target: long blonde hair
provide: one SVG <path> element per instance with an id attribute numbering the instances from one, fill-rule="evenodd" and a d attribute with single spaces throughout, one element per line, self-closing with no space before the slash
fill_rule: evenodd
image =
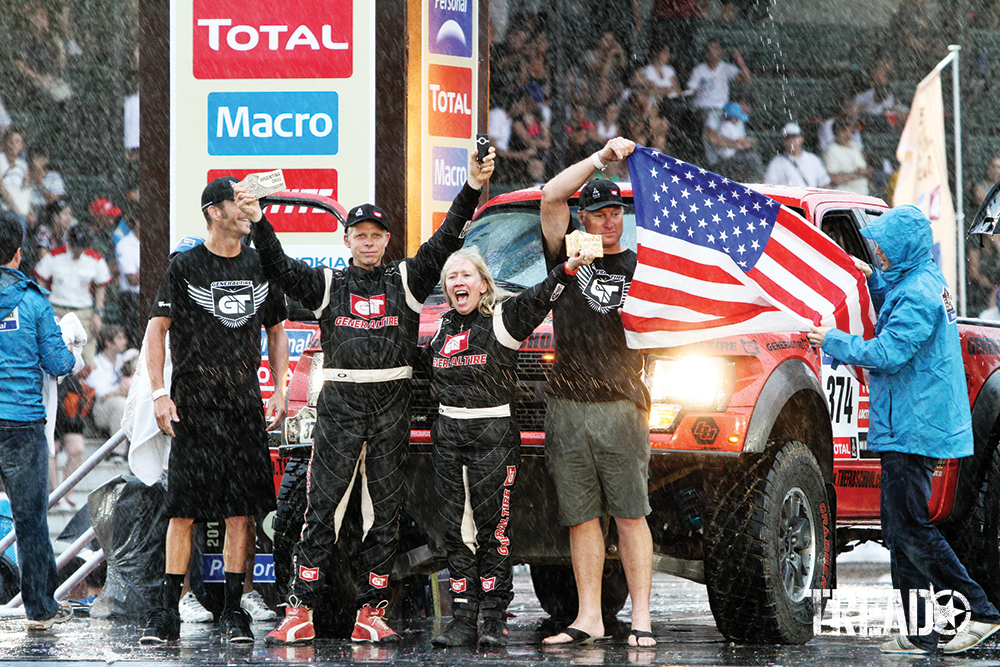
<path id="1" fill-rule="evenodd" d="M 498 288 L 491 274 L 483 257 L 476 246 L 462 248 L 450 255 L 444 264 L 440 279 L 442 291 L 449 306 L 454 307 L 446 288 L 446 277 L 452 265 L 461 260 L 468 260 L 477 270 L 481 279 L 487 286 L 486 292 L 481 295 L 477 308 L 482 315 L 493 316 L 497 303 L 512 295 L 508 291 Z"/>

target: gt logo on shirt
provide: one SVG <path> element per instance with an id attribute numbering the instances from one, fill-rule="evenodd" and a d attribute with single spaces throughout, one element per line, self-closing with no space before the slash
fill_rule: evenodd
<path id="1" fill-rule="evenodd" d="M 481 580 L 483 592 L 487 592 L 492 591 L 495 587 L 496 581 L 496 577 L 492 577 L 488 578 L 484 578 Z"/>
<path id="2" fill-rule="evenodd" d="M 458 579 L 450 578 L 451 591 L 454 593 L 462 593 L 466 591 L 466 578 Z"/>
<path id="3" fill-rule="evenodd" d="M 384 315 L 386 311 L 386 300 L 384 294 L 366 297 L 351 294 L 351 310 L 354 315 L 367 319 Z"/>
<path id="4" fill-rule="evenodd" d="M 383 589 L 387 587 L 388 581 L 388 575 L 378 575 L 372 571 L 369 576 L 370 585 L 375 588 Z"/>
<path id="5" fill-rule="evenodd" d="M 472 331 L 466 331 L 457 335 L 448 335 L 440 352 L 441 356 L 450 357 L 457 353 L 463 352 L 468 349 L 469 336 Z"/>
<path id="6" fill-rule="evenodd" d="M 188 283 L 188 292 L 192 300 L 218 319 L 228 328 L 237 328 L 246 323 L 257 311 L 268 295 L 268 282 L 257 286 L 248 280 L 237 280 L 235 281 L 220 281 L 211 283 L 208 289 Z"/>
<path id="7" fill-rule="evenodd" d="M 503 486 L 511 486 L 514 482 L 515 477 L 517 471 L 516 466 L 507 466 L 507 475 Z"/>
<path id="8" fill-rule="evenodd" d="M 319 576 L 319 568 L 307 568 L 304 566 L 300 566 L 299 571 L 299 578 L 305 581 L 317 581 Z"/>
<path id="9" fill-rule="evenodd" d="M 603 314 L 610 312 L 622 306 L 627 290 L 625 275 L 610 275 L 601 269 L 595 269 L 591 264 L 579 268 L 577 278 L 581 291 L 591 308 Z"/>

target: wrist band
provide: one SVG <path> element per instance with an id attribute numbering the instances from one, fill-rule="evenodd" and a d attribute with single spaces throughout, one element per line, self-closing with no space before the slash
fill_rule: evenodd
<path id="1" fill-rule="evenodd" d="M 157 400 L 158 398 L 166 396 L 169 397 L 169 390 L 165 388 L 163 388 L 153 391 L 151 396 L 153 401 Z"/>
<path id="2" fill-rule="evenodd" d="M 568 261 L 563 264 L 564 274 L 571 276 L 575 276 L 579 270 L 579 266 L 571 270 L 568 265 Z"/>
<path id="3" fill-rule="evenodd" d="M 596 152 L 591 155 L 591 159 L 593 164 L 595 168 L 603 172 L 606 168 L 606 165 L 602 162 L 598 156 Z"/>

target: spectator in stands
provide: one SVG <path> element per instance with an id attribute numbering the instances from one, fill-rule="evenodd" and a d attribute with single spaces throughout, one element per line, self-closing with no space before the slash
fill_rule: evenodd
<path id="1" fill-rule="evenodd" d="M 597 150 L 600 146 L 596 136 L 596 124 L 592 121 L 587 107 L 583 104 L 575 104 L 572 109 L 572 114 L 567 124 L 566 131 L 568 136 L 567 157 L 568 162 L 578 161 Z"/>
<path id="2" fill-rule="evenodd" d="M 591 50 L 585 54 L 584 61 L 588 66 L 590 71 L 589 76 L 591 81 L 590 102 L 594 109 L 601 109 L 609 103 L 619 98 L 624 88 L 625 69 L 627 62 L 624 51 L 610 30 L 605 32 Z"/>
<path id="3" fill-rule="evenodd" d="M 853 96 L 848 96 L 843 99 L 836 115 L 825 120 L 819 129 L 817 146 L 819 154 L 825 154 L 827 149 L 835 140 L 833 126 L 837 117 L 845 118 L 853 129 L 852 141 L 858 149 L 864 151 L 864 146 L 860 126 L 858 105 L 854 100 Z"/>
<path id="4" fill-rule="evenodd" d="M 140 223 L 137 204 L 130 207 L 130 215 L 123 216 L 123 220 L 127 221 L 130 231 L 116 243 L 115 252 L 119 275 L 119 284 L 118 305 L 121 322 L 131 347 L 140 347 L 144 333 L 145 318 L 141 315 L 139 302 L 140 278 L 139 274 L 140 250 Z"/>
<path id="5" fill-rule="evenodd" d="M 868 164 L 862 151 L 853 143 L 852 139 L 855 128 L 848 119 L 839 116 L 835 121 L 834 126 L 835 142 L 828 147 L 824 157 L 824 163 L 831 180 L 831 184 L 834 189 L 852 192 L 863 195 L 869 195 L 869 185 L 868 178 L 872 171 Z"/>
<path id="6" fill-rule="evenodd" d="M 985 166 L 983 178 L 974 182 L 970 188 L 970 199 L 973 214 L 977 211 L 986 197 L 993 185 L 1000 181 L 1000 155 L 995 155 L 989 159 Z"/>
<path id="7" fill-rule="evenodd" d="M 64 377 L 58 386 L 56 419 L 54 433 L 54 448 L 49 459 L 49 484 L 50 492 L 56 489 L 62 481 L 68 478 L 82 465 L 85 448 L 85 439 L 83 434 L 86 419 L 91 413 L 93 406 L 93 390 L 81 380 L 88 370 L 85 368 L 77 374 Z M 67 493 L 58 503 L 59 508 L 70 510 L 77 506 Z M 59 474 L 57 457 L 60 450 L 64 451 L 65 461 L 61 477 Z"/>
<path id="8" fill-rule="evenodd" d="M 67 192 L 62 175 L 57 171 L 50 168 L 50 158 L 48 150 L 40 146 L 32 146 L 28 153 L 28 161 L 31 192 L 31 203 L 35 213 L 48 204 L 66 196 Z"/>
<path id="9" fill-rule="evenodd" d="M 42 207 L 38 216 L 39 223 L 35 232 L 34 242 L 39 260 L 54 249 L 67 243 L 67 231 L 75 222 L 70 204 L 65 200 L 59 199 Z"/>
<path id="10" fill-rule="evenodd" d="M 751 76 L 738 49 L 731 49 L 735 65 L 722 60 L 723 50 L 718 39 L 710 39 L 706 46 L 706 61 L 695 66 L 690 75 L 686 88 L 695 92 L 691 102 L 694 108 L 702 112 L 707 123 L 709 117 L 722 118 L 722 109 L 730 102 L 729 82 L 736 80 L 745 85 L 749 85 L 753 82 Z"/>
<path id="11" fill-rule="evenodd" d="M 756 147 L 757 139 L 747 135 L 745 124 L 750 118 L 747 104 L 733 101 L 726 104 L 723 109 L 722 119 L 716 120 L 713 115 L 708 118 L 705 131 L 707 146 L 711 149 L 708 158 L 708 165 L 720 175 L 735 181 L 745 183 L 759 183 L 763 176 L 763 164 Z"/>
<path id="12" fill-rule="evenodd" d="M 91 246 L 107 259 L 113 273 L 115 269 L 114 262 L 115 238 L 122 215 L 122 211 L 107 198 L 97 198 L 91 202 L 88 208 L 90 215 Z M 128 233 L 127 229 L 120 234 Z"/>
<path id="13" fill-rule="evenodd" d="M 695 35 L 698 24 L 706 15 L 712 0 L 653 0 L 650 16 L 651 47 L 654 52 L 665 46 L 671 46 L 676 56 L 676 64 L 683 71 L 689 71 L 694 65 L 697 56 L 695 50 Z"/>
<path id="14" fill-rule="evenodd" d="M 20 219 L 25 230 L 36 221 L 31 204 L 31 183 L 28 163 L 22 156 L 27 147 L 21 131 L 12 126 L 7 128 L 0 139 L 2 150 L 0 154 L 0 197 L 3 210 L 13 213 Z"/>
<path id="15" fill-rule="evenodd" d="M 798 123 L 791 122 L 784 125 L 783 132 L 784 153 L 775 156 L 767 166 L 764 180 L 766 184 L 821 188 L 829 185 L 831 180 L 822 161 L 817 155 L 803 149 L 804 140 Z"/>
<path id="16" fill-rule="evenodd" d="M 4 104 L 2 99 L 0 99 L 0 133 L 4 132 L 8 127 L 12 125 L 12 120 Z"/>
<path id="17" fill-rule="evenodd" d="M 596 124 L 596 136 L 601 141 L 607 141 L 620 135 L 618 121 L 620 108 L 617 103 L 613 102 L 605 106 L 602 117 Z"/>
<path id="18" fill-rule="evenodd" d="M 69 83 L 63 78 L 67 63 L 67 55 L 62 38 L 57 31 L 50 28 L 50 19 L 47 7 L 39 1 L 25 4 L 25 13 L 28 29 L 26 39 L 18 40 L 20 49 L 15 58 L 14 63 L 18 71 L 37 93 L 35 99 L 43 102 L 54 103 L 63 103 L 74 95 Z"/>
<path id="19" fill-rule="evenodd" d="M 943 11 L 938 2 L 930 0 L 904 0 L 899 5 L 890 22 L 887 44 L 899 61 L 905 60 L 909 71 L 919 72 L 922 76 L 928 72 L 947 54 L 947 43 L 943 38 L 949 29 L 947 23 L 952 11 Z M 968 23 L 984 28 L 980 23 Z"/>
<path id="20" fill-rule="evenodd" d="M 991 307 L 981 311 L 977 315 L 978 319 L 993 321 L 1000 321 L 1000 290 L 995 290 L 994 293 L 993 305 Z M 976 312 L 970 308 L 970 312 Z"/>
<path id="21" fill-rule="evenodd" d="M 671 65 L 671 52 L 669 46 L 664 46 L 643 70 L 644 75 L 651 85 L 651 91 L 659 100 L 666 97 L 675 98 L 682 94 L 675 69 Z"/>
<path id="22" fill-rule="evenodd" d="M 853 98 L 858 107 L 861 122 L 864 127 L 877 132 L 901 131 L 905 123 L 907 108 L 897 102 L 889 85 L 889 77 L 895 62 L 890 56 L 879 57 L 871 70 L 865 83 L 866 88 Z"/>
<path id="23" fill-rule="evenodd" d="M 995 301 L 994 296 L 1000 283 L 1000 239 L 994 236 L 988 236 L 969 240 L 966 244 L 967 286 L 967 313 L 977 313 L 991 306 Z"/>
<path id="24" fill-rule="evenodd" d="M 96 351 L 96 335 L 101 329 L 105 303 L 106 287 L 112 278 L 108 265 L 101 255 L 90 247 L 90 234 L 83 226 L 75 225 L 69 229 L 67 236 L 68 244 L 55 249 L 40 260 L 34 273 L 50 291 L 49 298 L 58 317 L 70 312 L 76 313 L 87 332 L 88 340 L 83 353 L 84 362 L 89 363 Z"/>
<path id="25" fill-rule="evenodd" d="M 110 436 L 119 430 L 132 377 L 124 372 L 123 367 L 137 356 L 137 350 L 128 347 L 128 339 L 123 329 L 116 325 L 104 325 L 97 337 L 97 345 L 99 352 L 89 364 L 89 373 L 84 381 L 95 391 L 96 401 L 93 411 L 94 424 Z M 121 454 L 127 453 L 127 444 L 115 450 Z"/>
<path id="26" fill-rule="evenodd" d="M 534 103 L 531 97 L 526 93 L 522 92 L 514 101 L 508 110 L 511 127 L 511 132 L 508 144 L 508 150 L 502 153 L 508 168 L 504 170 L 509 173 L 509 182 L 516 185 L 523 186 L 533 179 L 529 176 L 534 161 L 541 160 L 538 144 L 544 142 L 536 142 L 532 136 L 531 132 L 537 130 L 537 135 L 541 134 L 537 117 L 533 114 Z"/>

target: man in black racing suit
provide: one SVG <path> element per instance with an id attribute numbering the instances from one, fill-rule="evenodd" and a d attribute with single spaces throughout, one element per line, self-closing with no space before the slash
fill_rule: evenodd
<path id="1" fill-rule="evenodd" d="M 346 270 L 312 267 L 286 256 L 256 200 L 240 191 L 237 202 L 250 215 L 264 273 L 319 318 L 325 383 L 318 399 L 314 444 L 307 482 L 307 506 L 301 538 L 293 550 L 293 573 L 285 619 L 265 638 L 268 644 L 290 644 L 313 640 L 312 606 L 326 576 L 331 544 L 337 541 L 354 484 L 361 484 L 362 541 L 356 578 L 358 613 L 351 640 L 358 642 L 394 642 L 400 638 L 383 620 L 397 544 L 404 458 L 410 430 L 411 360 L 415 352 L 422 303 L 434 287 L 445 259 L 461 245 L 482 188 L 493 171 L 493 152 L 481 164 L 470 158 L 468 181 L 456 198 L 440 229 L 409 259 L 386 263 L 381 260 L 389 239 L 383 211 L 369 203 L 351 209 L 346 222 L 345 244 L 352 250 L 351 264 Z"/>

